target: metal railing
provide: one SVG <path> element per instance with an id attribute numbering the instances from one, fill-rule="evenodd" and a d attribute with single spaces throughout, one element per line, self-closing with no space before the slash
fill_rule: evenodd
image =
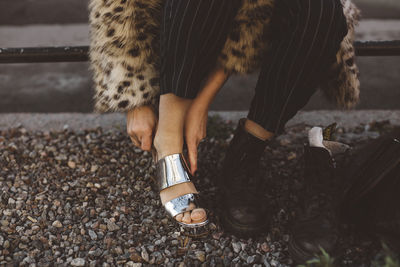
<path id="1" fill-rule="evenodd" d="M 34 63 L 57 62 L 83 62 L 88 61 L 89 46 L 72 46 L 70 47 L 39 47 L 17 48 L 0 48 L 0 63 Z M 356 55 L 360 56 L 400 56 L 400 40 L 395 41 L 379 41 L 355 42 Z"/>

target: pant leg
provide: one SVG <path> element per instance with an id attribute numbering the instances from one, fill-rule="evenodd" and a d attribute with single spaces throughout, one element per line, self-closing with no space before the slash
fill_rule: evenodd
<path id="1" fill-rule="evenodd" d="M 340 0 L 277 0 L 272 21 L 272 30 L 271 37 L 273 41 L 271 46 L 264 56 L 260 76 L 258 80 L 248 117 L 269 131 L 278 134 L 282 132 L 287 121 L 291 119 L 308 101 L 315 92 L 319 83 L 326 75 L 330 67 L 336 59 L 336 54 L 344 37 L 347 33 L 347 25 Z"/>
<path id="2" fill-rule="evenodd" d="M 240 5 L 241 0 L 166 0 L 163 12 L 163 16 L 161 26 L 161 57 L 160 86 L 161 94 L 173 93 L 178 96 L 186 98 L 195 98 L 198 92 L 201 88 L 201 83 L 207 76 L 211 69 L 215 66 L 218 55 L 226 41 L 229 32 L 231 28 L 234 17 Z"/>

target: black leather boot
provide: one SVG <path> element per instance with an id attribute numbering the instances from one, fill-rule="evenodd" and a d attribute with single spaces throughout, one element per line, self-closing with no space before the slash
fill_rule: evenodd
<path id="1" fill-rule="evenodd" d="M 336 174 L 338 171 L 337 164 L 334 158 L 331 154 L 332 152 L 326 148 L 322 147 L 312 147 L 309 145 L 305 145 L 304 150 L 304 177 L 305 189 L 301 197 L 302 203 L 301 208 L 291 227 L 291 238 L 288 246 L 289 252 L 293 260 L 297 263 L 303 263 L 312 258 L 317 254 L 321 254 L 321 248 L 331 254 L 334 254 L 336 245 L 338 240 L 338 222 L 336 214 L 336 209 L 340 186 L 340 182 L 337 178 Z M 330 142 L 329 145 L 336 147 L 347 147 L 342 144 Z"/>
<path id="2" fill-rule="evenodd" d="M 252 236 L 268 227 L 267 210 L 267 202 L 264 198 L 264 185 L 263 180 L 257 171 L 260 163 L 260 159 L 268 142 L 260 139 L 247 132 L 244 128 L 245 119 L 241 119 L 235 133 L 234 137 L 230 143 L 223 165 L 222 172 L 218 180 L 221 193 L 222 211 L 221 218 L 225 229 L 241 237 L 247 237 Z"/>

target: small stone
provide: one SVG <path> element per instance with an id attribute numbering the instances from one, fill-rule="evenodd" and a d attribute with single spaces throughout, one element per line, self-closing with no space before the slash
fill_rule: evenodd
<path id="1" fill-rule="evenodd" d="M 36 223 L 37 223 L 37 220 L 36 219 L 31 217 L 32 216 L 27 216 L 27 217 L 31 222 Z"/>
<path id="2" fill-rule="evenodd" d="M 205 255 L 206 255 L 204 251 L 196 251 L 195 254 L 196 258 L 201 262 L 204 262 L 206 258 Z"/>
<path id="3" fill-rule="evenodd" d="M 142 261 L 142 257 L 135 251 L 133 251 L 132 253 L 131 251 L 130 258 L 133 262 L 140 263 Z"/>
<path id="4" fill-rule="evenodd" d="M 63 226 L 61 222 L 57 220 L 53 222 L 52 225 L 53 227 L 60 228 Z"/>
<path id="5" fill-rule="evenodd" d="M 233 242 L 232 245 L 232 247 L 235 253 L 239 253 L 241 251 L 241 247 L 240 243 L 236 242 Z"/>
<path id="6" fill-rule="evenodd" d="M 206 254 L 207 253 L 211 253 L 214 249 L 214 247 L 208 243 L 205 243 L 204 246 Z"/>
<path id="7" fill-rule="evenodd" d="M 68 167 L 72 168 L 72 169 L 76 168 L 76 163 L 72 161 L 68 161 Z"/>
<path id="8" fill-rule="evenodd" d="M 114 250 L 115 253 L 119 255 L 123 254 L 123 251 L 121 247 L 117 246 Z"/>
<path id="9" fill-rule="evenodd" d="M 262 251 L 265 252 L 270 252 L 270 248 L 266 242 L 264 242 L 261 246 Z"/>
<path id="10" fill-rule="evenodd" d="M 89 230 L 88 233 L 91 239 L 93 240 L 97 240 L 97 235 L 93 230 Z"/>
<path id="11" fill-rule="evenodd" d="M 145 250 L 147 249 L 142 248 L 141 256 L 144 261 L 149 262 L 149 255 L 147 251 Z"/>
<path id="12" fill-rule="evenodd" d="M 291 142 L 289 138 L 282 138 L 280 141 L 281 146 L 287 146 L 291 144 Z"/>
<path id="13" fill-rule="evenodd" d="M 215 232 L 215 234 L 214 232 L 212 236 L 214 238 L 212 239 L 219 240 L 223 234 L 222 232 Z"/>
<path id="14" fill-rule="evenodd" d="M 76 258 L 72 260 L 71 265 L 74 266 L 85 266 L 85 259 L 81 258 Z"/>
<path id="15" fill-rule="evenodd" d="M 247 264 L 253 264 L 255 260 L 255 256 L 249 256 L 247 259 Z"/>
<path id="16" fill-rule="evenodd" d="M 297 154 L 293 152 L 290 152 L 287 157 L 288 160 L 292 160 L 297 158 Z"/>
<path id="17" fill-rule="evenodd" d="M 271 267 L 270 263 L 268 262 L 268 258 L 266 257 L 264 257 L 263 263 L 265 267 Z"/>
<path id="18" fill-rule="evenodd" d="M 275 260 L 271 260 L 270 264 L 272 265 L 270 266 L 274 266 L 274 267 L 279 265 L 279 262 Z"/>
<path id="19" fill-rule="evenodd" d="M 119 230 L 121 228 L 112 221 L 110 219 L 107 224 L 107 229 L 112 232 L 115 231 Z"/>
<path id="20" fill-rule="evenodd" d="M 128 261 L 130 262 L 127 262 L 125 266 L 130 267 L 142 267 L 142 263 L 135 263 L 132 261 Z"/>
<path id="21" fill-rule="evenodd" d="M 99 167 L 97 166 L 99 165 L 92 165 L 90 170 L 92 173 L 97 171 Z"/>

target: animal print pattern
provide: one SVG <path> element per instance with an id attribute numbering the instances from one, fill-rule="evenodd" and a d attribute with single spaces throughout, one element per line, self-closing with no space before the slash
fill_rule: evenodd
<path id="1" fill-rule="evenodd" d="M 162 0 L 90 0 L 89 5 L 90 33 L 91 38 L 90 53 L 91 68 L 93 72 L 95 87 L 95 110 L 100 112 L 117 111 L 123 112 L 142 105 L 154 103 L 159 92 L 159 46 L 158 40 Z"/>
<path id="2" fill-rule="evenodd" d="M 92 70 L 95 87 L 95 110 L 99 112 L 125 112 L 138 106 L 157 103 L 159 93 L 159 45 L 160 22 L 164 0 L 90 0 L 89 5 L 90 37 L 90 69 Z M 242 74 L 250 73 L 256 70 L 261 64 L 260 54 L 268 48 L 268 30 L 275 0 L 244 0 L 235 18 L 233 26 L 225 45 L 218 59 L 218 64 L 228 72 Z M 329 80 L 321 87 L 329 98 L 334 100 L 341 106 L 350 107 L 358 101 L 359 91 L 358 69 L 354 62 L 354 28 L 359 16 L 359 11 L 350 0 L 341 0 L 343 5 L 349 28 L 349 32 L 341 44 L 341 48 L 337 55 L 337 62 L 332 68 Z"/>
<path id="3" fill-rule="evenodd" d="M 337 61 L 331 68 L 328 79 L 326 79 L 325 83 L 320 85 L 327 98 L 336 103 L 339 107 L 350 108 L 359 102 L 360 89 L 359 70 L 355 62 L 355 50 L 353 44 L 355 36 L 354 31 L 354 26 L 357 25 L 360 17 L 360 11 L 350 0 L 341 0 L 343 7 L 345 16 L 347 20 L 348 32 L 341 44 L 340 49 L 336 55 Z"/>
<path id="4" fill-rule="evenodd" d="M 218 59 L 219 66 L 224 67 L 225 71 L 232 73 L 237 73 L 241 74 L 250 73 L 259 68 L 261 63 L 260 57 L 265 51 L 267 49 L 268 41 L 267 35 L 273 10 L 274 0 L 243 0 L 242 5 L 237 14 L 234 20 L 233 26 L 222 51 Z"/>

